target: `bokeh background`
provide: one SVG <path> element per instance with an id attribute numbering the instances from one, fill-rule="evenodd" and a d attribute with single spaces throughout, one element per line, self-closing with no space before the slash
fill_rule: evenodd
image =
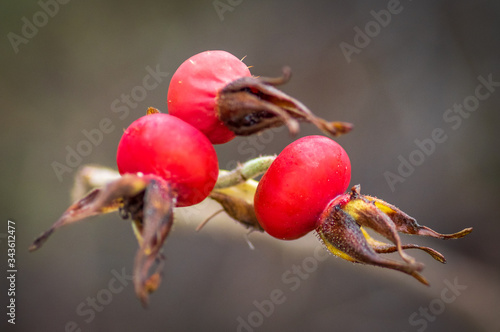
<path id="1" fill-rule="evenodd" d="M 1 314 L 0 330 L 7 331 L 212 331 L 500 331 L 500 267 L 498 203 L 500 161 L 498 143 L 500 92 L 499 86 L 455 129 L 442 118 L 446 111 L 475 93 L 479 75 L 500 83 L 500 3 L 493 1 L 372 1 L 127 1 L 71 1 L 51 7 L 52 17 L 45 14 L 37 1 L 2 1 L 0 11 L 2 40 L 0 50 L 1 132 L 0 241 L 2 271 L 7 270 L 7 220 L 16 221 L 17 278 L 16 283 L 16 325 L 7 324 L 6 313 Z M 110 119 L 114 129 L 80 162 L 115 167 L 115 150 L 122 131 L 151 105 L 167 112 L 166 97 L 171 75 L 187 57 L 208 49 L 224 49 L 246 60 L 254 75 L 277 76 L 285 64 L 293 69 L 293 78 L 282 89 L 302 102 L 321 117 L 355 123 L 355 131 L 337 140 L 349 153 L 352 164 L 352 185 L 360 183 L 363 193 L 376 195 L 398 206 L 422 223 L 442 232 L 454 232 L 473 225 L 474 233 L 455 242 L 405 236 L 402 240 L 432 246 L 449 258 L 445 266 L 422 253 L 411 252 L 427 265 L 424 274 L 432 284 L 428 288 L 397 272 L 356 265 L 331 257 L 314 265 L 314 250 L 319 244 L 313 234 L 297 241 L 281 242 L 261 233 L 248 236 L 256 248 L 251 251 L 245 239 L 246 230 L 221 214 L 197 234 L 193 227 L 218 208 L 214 202 L 178 215 L 176 225 L 165 246 L 166 262 L 163 285 L 151 298 L 150 308 L 142 309 L 130 281 L 124 280 L 120 291 L 108 298 L 110 283 L 118 274 L 130 275 L 137 246 L 129 225 L 115 213 L 59 230 L 39 252 L 26 252 L 33 239 L 52 224 L 68 206 L 75 168 L 58 180 L 52 162 L 66 163 L 67 147 L 75 148 L 85 137 L 82 131 L 96 129 L 103 118 Z M 277 153 L 293 140 L 285 130 L 272 130 L 252 139 L 240 138 L 216 148 L 223 168 L 262 154 Z M 407 159 L 417 148 L 414 141 L 430 138 L 434 128 L 442 128 L 448 137 L 407 176 L 391 189 L 384 175 L 388 171 L 397 174 L 401 156 Z M 400 11 L 347 61 L 340 43 L 355 45 L 356 26 L 362 30 L 374 20 L 373 14 L 393 5 Z M 130 106 L 128 115 L 113 112 L 112 103 L 142 84 L 148 67 L 165 72 L 157 87 Z M 267 315 L 257 314 L 256 304 L 268 300 L 276 289 L 286 298 Z M 35 34 L 14 47 L 8 33 L 23 37 L 23 26 L 35 18 L 40 26 Z M 309 271 L 298 284 L 287 282 L 293 267 L 307 265 Z M 450 282 L 461 285 L 450 304 L 440 298 Z M 2 307 L 5 312 L 7 286 L 5 277 L 0 280 Z M 314 126 L 302 124 L 300 136 L 319 134 Z M 88 303 L 98 297 L 95 309 Z M 250 320 L 254 326 L 238 326 Z"/>

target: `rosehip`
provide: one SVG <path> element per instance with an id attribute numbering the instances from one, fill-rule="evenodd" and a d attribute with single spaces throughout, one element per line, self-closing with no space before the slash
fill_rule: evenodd
<path id="1" fill-rule="evenodd" d="M 389 203 L 374 197 L 360 194 L 360 185 L 354 186 L 349 193 L 344 193 L 350 181 L 350 163 L 347 154 L 337 143 L 325 137 L 309 136 L 298 140 L 287 146 L 271 165 L 262 178 L 257 188 L 254 201 L 255 213 L 258 221 L 266 232 L 275 237 L 286 240 L 296 239 L 315 229 L 319 238 L 328 250 L 335 255 L 352 262 L 373 265 L 397 270 L 412 276 L 424 284 L 428 284 L 427 280 L 419 273 L 424 266 L 402 250 L 407 249 L 421 249 L 440 262 L 445 263 L 445 257 L 434 249 L 411 244 L 403 245 L 398 233 L 429 236 L 441 239 L 454 239 L 462 237 L 470 233 L 473 228 L 467 228 L 459 232 L 450 234 L 441 234 L 425 226 L 419 225 L 416 220 Z M 363 228 L 370 228 L 389 240 L 392 244 L 386 243 L 373 239 Z M 394 252 L 399 252 L 403 262 L 383 258 L 378 254 Z"/>
<path id="2" fill-rule="evenodd" d="M 185 61 L 177 70 L 172 77 L 168 92 L 168 110 L 170 114 L 180 118 L 189 123 L 205 134 L 213 144 L 226 143 L 235 137 L 234 133 L 228 129 L 218 117 L 217 113 L 216 100 L 221 89 L 231 82 L 242 77 L 251 76 L 250 71 L 244 63 L 233 55 L 224 51 L 206 51 L 195 55 Z"/>
<path id="3" fill-rule="evenodd" d="M 159 176 L 168 182 L 177 196 L 177 206 L 189 206 L 200 202 L 207 197 L 215 185 L 218 174 L 218 163 L 216 153 L 211 143 L 200 131 L 180 119 L 170 115 L 160 113 L 143 116 L 132 123 L 125 131 L 118 146 L 117 157 L 118 170 L 121 174 L 128 173 L 134 173 L 153 174 Z"/>
<path id="4" fill-rule="evenodd" d="M 352 128 L 351 124 L 343 122 L 329 122 L 317 117 L 303 104 L 274 87 L 289 81 L 291 74 L 290 68 L 284 68 L 282 77 L 274 78 L 252 77 L 248 68 L 243 62 L 231 54 L 224 51 L 206 51 L 193 56 L 181 64 L 172 77 L 168 92 L 168 105 L 169 113 L 180 118 L 194 126 L 206 135 L 213 144 L 221 144 L 229 141 L 237 135 L 251 135 L 269 128 L 286 125 L 292 135 L 298 132 L 298 120 L 310 122 L 329 135 L 335 136 L 349 132 Z"/>
<path id="5" fill-rule="evenodd" d="M 287 146 L 278 156 L 264 175 L 257 188 L 254 202 L 257 218 L 264 230 L 274 237 L 287 240 L 296 239 L 315 229 L 320 215 L 330 201 L 340 194 L 344 193 L 350 183 L 351 171 L 350 161 L 346 152 L 338 143 L 326 137 L 320 136 L 307 136 L 296 141 Z"/>

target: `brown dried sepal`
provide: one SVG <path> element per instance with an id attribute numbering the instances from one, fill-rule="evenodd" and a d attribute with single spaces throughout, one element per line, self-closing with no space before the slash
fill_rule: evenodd
<path id="1" fill-rule="evenodd" d="M 33 251 L 41 247 L 52 233 L 57 229 L 61 227 L 96 215 L 108 213 L 118 210 L 124 203 L 124 198 L 129 197 L 133 197 L 142 192 L 146 187 L 148 182 L 146 179 L 129 174 L 127 174 L 117 180 L 111 182 L 101 188 L 94 189 L 82 198 L 72 204 L 50 228 L 39 236 L 30 247 L 29 250 Z"/>
<path id="2" fill-rule="evenodd" d="M 257 230 L 263 232 L 264 230 L 260 225 L 256 217 L 253 205 L 238 197 L 236 197 L 220 192 L 212 192 L 209 197 L 220 203 L 226 213 L 233 219 L 237 221 L 246 227 L 253 230 Z M 205 220 L 205 222 L 199 225 L 196 231 L 199 231 L 214 215 Z"/>
<path id="3" fill-rule="evenodd" d="M 173 225 L 173 210 L 176 200 L 169 183 L 159 178 L 150 181 L 145 191 L 144 196 L 142 213 L 134 218 L 134 224 L 138 231 L 139 248 L 135 257 L 134 270 L 134 286 L 137 295 L 145 306 L 148 304 L 148 295 L 157 289 L 161 281 L 161 271 L 164 259 L 161 253 L 161 249 Z M 157 264 L 153 274 L 148 273 L 155 263 Z"/>
<path id="4" fill-rule="evenodd" d="M 228 84 L 220 91 L 216 101 L 217 112 L 220 120 L 232 131 L 237 135 L 248 136 L 270 128 L 286 125 L 292 135 L 297 134 L 299 129 L 298 120 L 312 123 L 325 133 L 332 136 L 338 136 L 349 132 L 353 128 L 352 124 L 344 122 L 329 122 L 315 116 L 305 105 L 274 87 L 285 83 L 291 78 L 291 71 L 289 67 L 284 67 L 282 76 L 277 78 L 255 77 L 243 77 Z"/>
<path id="5" fill-rule="evenodd" d="M 162 113 L 156 108 L 152 107 L 148 107 L 146 114 L 147 115 L 155 114 L 160 113 Z"/>
<path id="6" fill-rule="evenodd" d="M 249 229 L 263 232 L 264 230 L 258 221 L 255 212 L 253 203 L 257 182 L 251 179 L 237 185 L 231 187 L 215 189 L 210 193 L 209 197 L 221 204 L 223 210 L 220 210 L 215 213 L 198 226 L 196 230 L 199 231 L 208 221 L 221 212 L 224 211 L 233 219 L 237 221 Z"/>
<path id="7" fill-rule="evenodd" d="M 441 263 L 446 263 L 444 256 L 433 249 L 412 244 L 402 245 L 398 232 L 409 234 L 435 237 L 441 239 L 454 239 L 462 237 L 470 233 L 473 228 L 467 228 L 459 232 L 451 234 L 441 234 L 425 226 L 419 225 L 414 218 L 409 216 L 392 205 L 374 197 L 361 195 L 359 185 L 352 188 L 351 193 L 340 196 L 326 209 L 321 217 L 321 221 L 316 229 L 321 240 L 330 252 L 349 261 L 383 267 L 400 271 L 412 276 L 424 284 L 428 285 L 427 280 L 419 272 L 425 267 L 403 251 L 405 249 L 419 249 L 425 251 Z M 393 244 L 388 244 L 374 239 L 362 228 L 372 229 L 389 240 Z M 403 260 L 403 262 L 396 261 L 384 258 L 378 254 L 393 252 L 397 251 Z"/>
<path id="8" fill-rule="evenodd" d="M 160 252 L 162 246 L 172 226 L 173 220 L 173 209 L 176 200 L 168 183 L 162 179 L 153 175 L 131 174 L 126 174 L 100 188 L 93 189 L 88 194 L 71 205 L 53 225 L 36 239 L 28 250 L 33 251 L 39 249 L 56 229 L 93 216 L 119 210 L 123 219 L 131 218 L 139 244 L 139 248 L 135 258 L 134 271 L 134 283 L 136 294 L 145 306 L 148 300 L 148 294 L 155 290 L 159 285 L 161 280 L 160 273 L 163 258 Z M 155 262 L 157 263 L 156 269 L 150 276 L 149 271 Z"/>

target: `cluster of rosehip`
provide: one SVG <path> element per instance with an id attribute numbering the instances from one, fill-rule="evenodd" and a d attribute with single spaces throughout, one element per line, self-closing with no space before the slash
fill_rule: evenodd
<path id="1" fill-rule="evenodd" d="M 404 249 L 422 249 L 440 262 L 445 262 L 444 256 L 431 248 L 410 244 L 402 245 L 398 232 L 430 236 L 443 239 L 458 238 L 470 233 L 471 227 L 454 234 L 443 235 L 421 225 L 394 206 L 377 198 L 360 194 L 359 184 L 346 193 L 351 177 L 351 168 L 348 155 L 340 145 L 326 136 L 307 136 L 292 142 L 278 156 L 262 157 L 245 162 L 232 171 L 219 171 L 218 161 L 213 144 L 227 143 L 237 135 L 252 135 L 272 127 L 286 125 L 292 134 L 298 133 L 298 121 L 311 122 L 327 135 L 334 136 L 349 132 L 353 126 L 343 122 L 328 122 L 313 115 L 302 103 L 274 87 L 285 82 L 290 78 L 290 69 L 284 68 L 282 77 L 274 78 L 253 77 L 245 63 L 225 51 L 207 51 L 196 55 L 185 61 L 173 75 L 168 92 L 168 115 L 150 107 L 147 114 L 133 122 L 124 132 L 118 147 L 117 162 L 120 175 L 93 189 L 69 207 L 59 220 L 32 244 L 31 250 L 39 248 L 55 229 L 90 216 L 118 210 L 123 218 L 132 220 L 134 229 L 139 242 L 139 249 L 135 259 L 134 282 L 137 295 L 145 304 L 149 294 L 159 286 L 162 261 L 161 248 L 173 224 L 173 208 L 191 206 L 209 197 L 220 203 L 229 216 L 250 228 L 266 232 L 272 236 L 284 240 L 296 239 L 314 230 L 327 249 L 334 254 L 349 261 L 379 266 L 405 272 L 426 285 L 427 281 L 419 274 L 424 265 L 405 253 Z M 390 244 L 373 239 L 364 228 L 370 228 L 388 239 Z M 403 261 L 390 260 L 378 254 L 398 251 Z M 259 182 L 251 178 L 264 174 Z"/>

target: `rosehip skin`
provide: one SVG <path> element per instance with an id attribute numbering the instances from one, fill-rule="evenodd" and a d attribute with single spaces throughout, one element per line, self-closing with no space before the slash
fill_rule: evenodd
<path id="1" fill-rule="evenodd" d="M 242 77 L 251 76 L 250 71 L 244 63 L 233 55 L 224 51 L 205 51 L 189 58 L 178 68 L 172 77 L 168 92 L 168 110 L 170 114 L 187 122 L 205 134 L 213 144 L 220 144 L 228 142 L 234 138 L 235 134 L 227 128 L 219 118 L 216 105 L 216 99 L 220 90 L 231 82 Z"/>
<path id="2" fill-rule="evenodd" d="M 120 174 L 133 173 L 153 174 L 159 176 L 170 183 L 174 192 L 177 196 L 177 206 L 189 206 L 200 202 L 207 197 L 215 185 L 218 174 L 218 162 L 215 150 L 211 143 L 200 131 L 183 121 L 173 116 L 161 113 L 145 115 L 133 122 L 125 131 L 118 146 L 117 157 L 117 163 Z"/>
<path id="3" fill-rule="evenodd" d="M 321 213 L 334 198 L 345 192 L 349 185 L 351 174 L 350 160 L 344 149 L 336 142 L 326 137 L 320 136 L 306 136 L 290 144 L 282 151 L 264 175 L 258 185 L 254 202 L 256 215 L 260 224 L 271 236 L 285 240 L 298 239 L 316 228 Z"/>

